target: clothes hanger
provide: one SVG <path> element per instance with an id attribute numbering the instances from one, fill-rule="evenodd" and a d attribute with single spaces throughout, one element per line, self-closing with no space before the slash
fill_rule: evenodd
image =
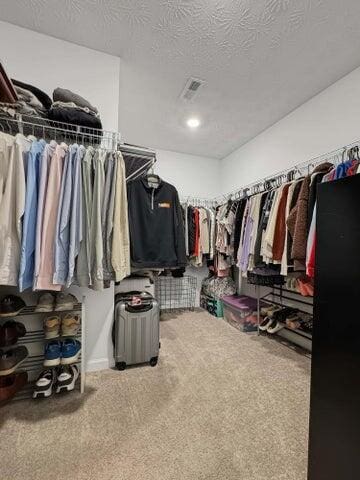
<path id="1" fill-rule="evenodd" d="M 147 173 L 145 177 L 148 183 L 155 184 L 158 186 L 160 183 L 160 177 L 154 173 L 154 168 L 155 167 L 151 166 Z"/>

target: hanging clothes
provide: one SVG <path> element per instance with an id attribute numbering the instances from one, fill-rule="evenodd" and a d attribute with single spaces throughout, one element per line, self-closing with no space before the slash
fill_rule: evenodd
<path id="1" fill-rule="evenodd" d="M 308 217 L 308 208 L 310 192 L 311 175 L 308 175 L 304 180 L 301 187 L 296 205 L 290 213 L 288 220 L 288 224 L 293 225 L 292 229 L 294 233 L 293 236 L 293 242 L 291 254 L 292 259 L 296 262 L 298 269 L 305 269 L 306 257 L 306 252 Z M 326 173 L 334 166 L 328 162 L 324 162 L 316 167 L 312 173 Z"/>
<path id="2" fill-rule="evenodd" d="M 37 281 L 39 276 L 42 244 L 42 233 L 44 213 L 45 202 L 49 176 L 50 164 L 51 159 L 54 154 L 57 144 L 53 139 L 49 144 L 45 145 L 42 157 L 41 156 L 40 174 L 39 187 L 38 206 L 36 218 L 35 254 L 35 260 L 33 284 L 33 289 L 36 289 Z"/>
<path id="3" fill-rule="evenodd" d="M 64 159 L 59 204 L 57 214 L 56 233 L 55 237 L 54 268 L 53 283 L 58 284 L 65 285 L 68 273 L 69 250 L 70 238 L 70 225 L 71 203 L 73 180 L 73 173 L 74 161 L 77 151 L 78 145 L 71 145 Z"/>
<path id="4" fill-rule="evenodd" d="M 287 184 L 283 187 L 279 203 L 275 227 L 273 247 L 273 263 L 281 263 L 284 249 L 285 242 L 286 228 L 286 209 L 289 187 L 290 189 L 290 184 Z"/>
<path id="5" fill-rule="evenodd" d="M 125 164 L 120 152 L 73 144 L 57 143 L 53 140 L 48 143 L 30 136 L 4 134 L 0 133 L 0 284 L 18 286 L 21 291 L 26 289 L 58 291 L 74 283 L 99 290 L 110 285 L 110 281 L 119 281 L 130 274 L 130 252 Z"/>
<path id="6" fill-rule="evenodd" d="M 85 148 L 82 146 L 75 146 L 76 153 L 73 159 L 73 170 L 72 187 L 71 208 L 70 225 L 69 240 L 69 252 L 67 273 L 66 286 L 69 287 L 73 282 L 75 278 L 75 270 L 76 262 L 80 249 L 80 245 L 83 238 L 83 234 L 82 197 L 81 165 L 85 152 Z"/>
<path id="7" fill-rule="evenodd" d="M 69 154 L 68 147 L 64 142 L 55 147 L 54 153 L 51 158 L 46 192 L 45 195 L 43 220 L 41 230 L 41 242 L 39 270 L 35 286 L 35 290 L 48 290 L 61 291 L 62 284 L 53 283 L 54 269 L 54 250 L 57 217 L 56 212 L 58 211 L 61 189 L 63 167 L 65 156 Z"/>
<path id="8" fill-rule="evenodd" d="M 126 183 L 125 174 L 125 164 L 121 152 L 116 152 L 116 191 L 114 201 L 113 226 L 113 234 L 111 256 L 111 261 L 115 274 L 115 280 L 120 281 L 130 274 L 130 245 L 129 222 L 128 204 Z"/>
<path id="9" fill-rule="evenodd" d="M 83 287 L 91 286 L 91 270 L 90 255 L 91 223 L 93 194 L 93 179 L 92 166 L 95 150 L 91 145 L 86 150 L 85 154 L 81 161 L 82 196 L 82 214 L 83 236 L 79 251 L 76 269 L 76 275 L 78 284 Z"/>
<path id="10" fill-rule="evenodd" d="M 21 253 L 19 277 L 19 291 L 21 292 L 32 286 L 34 274 L 35 262 L 36 234 L 36 221 L 38 205 L 41 160 L 46 143 L 44 140 L 32 142 L 27 160 L 26 175 L 26 187 L 25 208 L 23 220 Z"/>
<path id="11" fill-rule="evenodd" d="M 0 132 L 0 169 L 1 174 L 0 187 L 0 284 L 16 286 L 18 282 L 20 262 L 20 257 L 22 237 L 22 225 L 21 220 L 24 213 L 25 205 L 26 189 L 24 163 L 24 156 L 30 150 L 31 144 L 30 140 L 20 134 L 13 137 L 7 134 Z"/>
<path id="12" fill-rule="evenodd" d="M 90 265 L 91 285 L 94 290 L 102 290 L 104 286 L 103 281 L 103 251 L 104 253 L 102 235 L 101 212 L 104 192 L 105 178 L 105 172 L 104 165 L 106 154 L 106 150 L 97 150 L 92 162 L 94 179 L 93 188 L 93 197 L 91 213 L 90 234 Z"/>
<path id="13" fill-rule="evenodd" d="M 131 263 L 134 268 L 164 268 L 185 267 L 187 262 L 185 252 L 185 244 L 183 219 L 178 194 L 175 187 L 160 179 L 156 187 L 149 184 L 146 177 L 128 183 L 129 222 L 131 243 Z"/>
<path id="14" fill-rule="evenodd" d="M 116 184 L 116 174 L 117 164 L 113 154 L 109 152 L 106 157 L 105 162 L 105 182 L 104 193 L 101 216 L 103 237 L 103 249 L 104 253 L 103 260 L 103 268 L 104 282 L 107 282 L 114 277 L 114 271 L 111 262 L 111 249 L 113 234 L 113 217 L 115 196 Z"/>

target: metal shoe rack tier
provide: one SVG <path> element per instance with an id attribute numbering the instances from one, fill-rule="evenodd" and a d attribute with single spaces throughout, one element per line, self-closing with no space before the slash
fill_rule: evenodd
<path id="1" fill-rule="evenodd" d="M 279 306 L 287 307 L 291 307 L 302 313 L 313 315 L 313 297 L 305 297 L 296 291 L 287 289 L 282 286 L 272 286 L 272 291 L 260 297 L 260 299 Z M 312 350 L 312 334 L 300 329 L 292 329 L 284 324 L 284 328 L 274 334 L 279 337 L 300 347 L 309 352 Z M 261 289 L 257 287 L 258 295 Z M 259 331 L 259 333 L 267 333 Z"/>
<path id="2" fill-rule="evenodd" d="M 22 371 L 26 370 L 29 379 L 27 385 L 14 396 L 13 401 L 31 398 L 36 380 L 41 371 L 47 368 L 56 368 L 54 367 L 44 367 L 44 348 L 47 342 L 54 340 L 65 338 L 77 338 L 81 343 L 81 354 L 78 361 L 74 363 L 80 368 L 80 375 L 77 386 L 81 393 L 84 393 L 85 387 L 85 367 L 84 363 L 85 353 L 85 310 L 84 301 L 81 303 L 76 303 L 73 309 L 64 311 L 41 312 L 36 312 L 36 306 L 27 306 L 17 315 L 13 317 L 17 321 L 21 321 L 22 317 L 31 317 L 36 320 L 31 323 L 36 323 L 36 327 L 42 325 L 45 317 L 54 315 L 61 316 L 70 313 L 75 313 L 81 316 L 81 327 L 77 335 L 62 337 L 61 335 L 55 339 L 46 339 L 43 328 L 28 329 L 27 322 L 23 322 L 27 331 L 26 336 L 19 338 L 15 346 L 22 345 L 26 346 L 29 351 L 29 356 L 21 364 L 17 370 Z M 40 348 L 42 353 L 38 352 Z"/>

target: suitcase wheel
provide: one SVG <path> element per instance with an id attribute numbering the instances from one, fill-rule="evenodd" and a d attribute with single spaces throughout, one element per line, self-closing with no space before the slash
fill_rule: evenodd
<path id="1" fill-rule="evenodd" d="M 117 362 L 116 364 L 116 368 L 121 371 L 125 370 L 126 368 L 126 363 L 124 362 Z"/>
<path id="2" fill-rule="evenodd" d="M 158 361 L 158 357 L 152 357 L 150 361 L 150 365 L 151 367 L 155 367 L 157 365 Z"/>

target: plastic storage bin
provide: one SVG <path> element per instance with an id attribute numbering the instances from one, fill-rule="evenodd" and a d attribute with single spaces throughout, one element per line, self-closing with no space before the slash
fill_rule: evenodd
<path id="1" fill-rule="evenodd" d="M 257 299 L 246 296 L 231 295 L 222 297 L 223 306 L 224 319 L 230 324 L 241 331 L 246 332 L 256 332 L 258 327 L 257 312 Z M 261 307 L 263 302 L 261 302 L 259 307 Z"/>

